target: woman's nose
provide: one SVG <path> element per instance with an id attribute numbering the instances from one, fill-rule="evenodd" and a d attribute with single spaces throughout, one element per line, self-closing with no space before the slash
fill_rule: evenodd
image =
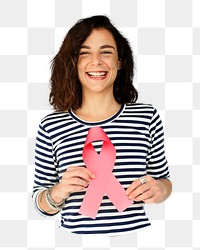
<path id="1" fill-rule="evenodd" d="M 93 53 L 91 60 L 92 60 L 92 64 L 94 65 L 98 65 L 102 63 L 100 62 L 102 62 L 99 54 L 95 53 L 94 55 Z"/>

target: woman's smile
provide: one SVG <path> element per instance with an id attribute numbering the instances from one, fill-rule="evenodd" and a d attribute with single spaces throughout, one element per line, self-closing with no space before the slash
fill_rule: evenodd
<path id="1" fill-rule="evenodd" d="M 107 76 L 108 72 L 106 71 L 89 71 L 85 73 L 87 74 L 89 78 L 97 80 L 104 80 Z"/>

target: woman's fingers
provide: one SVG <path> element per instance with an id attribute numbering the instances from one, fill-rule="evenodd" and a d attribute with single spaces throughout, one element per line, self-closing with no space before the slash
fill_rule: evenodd
<path id="1" fill-rule="evenodd" d="M 76 176 L 84 179 L 88 181 L 91 179 L 95 178 L 95 174 L 90 171 L 90 170 L 85 167 L 75 167 L 71 166 L 73 167 L 68 167 L 65 173 L 65 175 L 70 176 Z"/>
<path id="2" fill-rule="evenodd" d="M 91 179 L 95 178 L 95 175 L 85 167 L 73 166 L 69 166 L 63 175 L 61 181 L 59 185 L 59 189 L 60 193 L 64 196 L 68 196 L 70 192 L 71 193 L 81 191 L 85 189 L 88 186 Z"/>
<path id="3" fill-rule="evenodd" d="M 134 201 L 143 201 L 147 203 L 153 203 L 159 200 L 160 196 L 162 196 L 162 188 L 159 181 L 156 180 L 150 176 L 147 175 L 134 181 L 127 189 L 126 192 L 126 196 L 127 194 L 128 198 Z"/>

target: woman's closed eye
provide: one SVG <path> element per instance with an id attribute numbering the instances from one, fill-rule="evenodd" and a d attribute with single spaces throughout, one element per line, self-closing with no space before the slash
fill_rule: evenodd
<path id="1" fill-rule="evenodd" d="M 102 51 L 101 54 L 113 54 L 113 52 L 111 51 L 104 50 L 106 51 Z"/>
<path id="2" fill-rule="evenodd" d="M 81 51 L 80 50 L 79 55 L 88 55 L 89 53 L 89 51 Z"/>
<path id="3" fill-rule="evenodd" d="M 103 50 L 105 51 L 101 51 L 100 54 L 106 55 L 113 54 L 113 52 L 108 50 Z M 87 51 L 81 51 L 80 50 L 79 55 L 87 55 L 92 53 L 88 51 Z"/>

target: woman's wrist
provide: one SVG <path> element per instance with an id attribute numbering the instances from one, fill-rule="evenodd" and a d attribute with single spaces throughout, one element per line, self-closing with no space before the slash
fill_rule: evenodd
<path id="1" fill-rule="evenodd" d="M 46 201 L 48 205 L 51 209 L 56 209 L 54 210 L 60 211 L 63 207 L 65 204 L 65 199 L 63 199 L 59 202 L 55 201 L 52 197 L 52 193 L 51 195 L 53 188 L 54 187 L 51 187 L 47 189 L 46 196 Z"/>
<path id="2" fill-rule="evenodd" d="M 163 196 L 159 203 L 160 203 L 166 200 L 170 195 L 172 191 L 172 184 L 170 180 L 166 179 L 161 179 L 157 181 L 160 181 L 162 183 L 163 187 Z"/>
<path id="3" fill-rule="evenodd" d="M 58 211 L 58 209 L 53 208 L 55 207 L 50 206 L 48 202 L 47 201 L 46 194 L 47 196 L 47 189 L 43 190 L 39 193 L 39 194 L 37 198 L 37 205 L 41 211 L 49 214 L 56 214 Z"/>
<path id="4" fill-rule="evenodd" d="M 57 184 L 52 188 L 51 192 L 51 196 L 53 200 L 57 203 L 60 203 L 67 198 L 69 198 L 67 197 L 71 194 L 69 192 L 64 198 L 61 194 L 60 189 L 60 184 L 61 183 Z"/>

